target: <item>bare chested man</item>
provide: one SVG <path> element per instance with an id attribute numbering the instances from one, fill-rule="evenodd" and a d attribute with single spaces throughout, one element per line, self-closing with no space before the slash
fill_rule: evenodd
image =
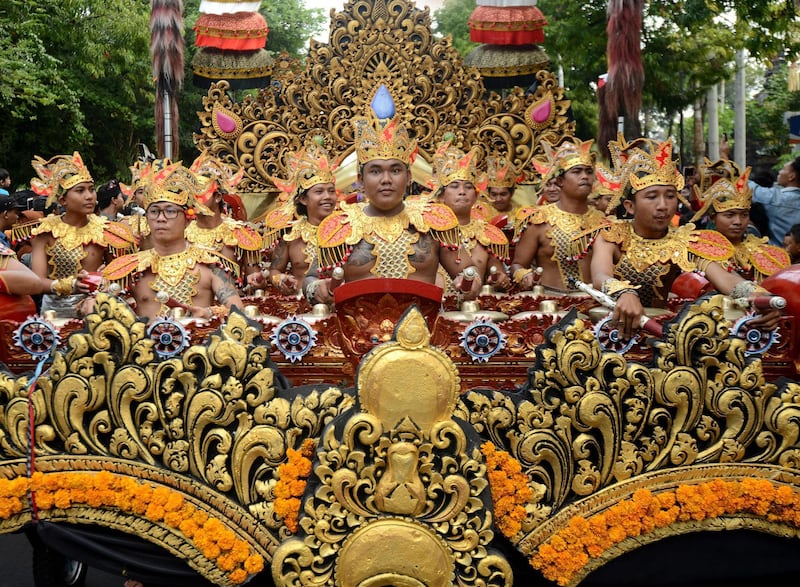
<path id="1" fill-rule="evenodd" d="M 338 200 L 333 172 L 337 164 L 330 161 L 327 153 L 323 147 L 312 142 L 306 148 L 287 156 L 288 180 L 272 178 L 277 187 L 292 200 L 266 216 L 265 233 L 276 235 L 277 239 L 271 252 L 269 270 L 262 273 L 256 273 L 248 276 L 248 284 L 262 289 L 269 283 L 284 295 L 292 295 L 298 292 L 309 269 L 316 260 L 318 243 L 317 232 L 320 222 L 335 210 Z"/>
<path id="2" fill-rule="evenodd" d="M 435 283 L 439 263 L 454 280 L 454 287 L 461 288 L 464 281 L 462 273 L 467 267 L 460 251 L 458 221 L 450 209 L 441 204 L 421 199 L 405 201 L 411 179 L 410 166 L 416 152 L 416 145 L 397 116 L 385 123 L 374 116 L 354 118 L 356 150 L 360 167 L 359 178 L 367 200 L 365 204 L 342 205 L 342 211 L 331 215 L 319 225 L 319 266 L 312 269 L 306 279 L 305 292 L 310 301 L 328 303 L 332 302 L 331 280 L 323 277 L 335 267 L 343 267 L 345 282 L 376 277 L 401 278 Z M 478 277 L 468 282 L 468 295 L 477 296 L 482 282 Z"/>
<path id="3" fill-rule="evenodd" d="M 532 209 L 527 219 L 520 222 L 523 228 L 518 240 L 510 269 L 513 279 L 522 291 L 532 289 L 536 275 L 534 267 L 542 268 L 540 284 L 555 291 L 565 291 L 571 289 L 568 282 L 571 278 L 587 281 L 590 277 L 590 249 L 600 227 L 606 224 L 605 215 L 588 204 L 588 198 L 592 191 L 595 178 L 595 156 L 590 150 L 592 141 L 583 142 L 575 138 L 569 138 L 561 143 L 554 151 L 550 152 L 547 167 L 562 191 L 557 202 Z"/>
<path id="4" fill-rule="evenodd" d="M 104 278 L 121 285 L 124 293 L 129 294 L 135 302 L 137 314 L 152 319 L 167 312 L 168 303 L 158 298 L 162 291 L 172 304 L 176 303 L 185 307 L 193 317 L 206 318 L 226 314 L 233 305 L 242 306 L 235 283 L 237 264 L 210 249 L 192 245 L 185 240 L 184 233 L 188 222 L 186 213 L 194 203 L 195 196 L 200 186 L 193 172 L 175 162 L 152 174 L 146 183 L 144 202 L 153 248 L 134 254 L 118 258 L 104 270 Z"/>

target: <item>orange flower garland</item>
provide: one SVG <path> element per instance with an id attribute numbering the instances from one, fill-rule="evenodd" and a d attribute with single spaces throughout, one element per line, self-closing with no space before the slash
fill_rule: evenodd
<path id="1" fill-rule="evenodd" d="M 5 518 L 22 510 L 22 501 L 29 491 L 34 493 L 36 505 L 40 511 L 54 508 L 67 509 L 74 504 L 85 504 L 91 507 L 114 507 L 123 512 L 143 516 L 156 523 L 162 523 L 183 533 L 210 560 L 215 561 L 218 567 L 227 574 L 232 583 L 241 584 L 252 574 L 260 572 L 264 566 L 263 557 L 252 551 L 247 543 L 237 538 L 234 532 L 224 526 L 220 520 L 211 517 L 185 501 L 182 494 L 166 487 L 154 487 L 141 483 L 133 478 L 116 475 L 106 471 L 94 473 L 34 473 L 31 478 L 21 477 L 9 480 L 0 479 L 0 517 Z"/>
<path id="2" fill-rule="evenodd" d="M 639 490 L 628 500 L 622 501 L 591 517 L 574 516 L 567 526 L 541 545 L 531 560 L 532 566 L 541 571 L 544 577 L 563 586 L 569 584 L 591 559 L 600 557 L 605 551 L 628 538 L 645 535 L 658 528 L 665 528 L 676 522 L 700 521 L 725 516 L 748 514 L 764 518 L 770 521 L 800 527 L 800 493 L 788 486 L 776 486 L 766 479 L 746 478 L 740 481 L 726 481 L 719 479 L 695 485 L 680 485 L 675 490 L 654 494 L 647 490 Z"/>
<path id="3" fill-rule="evenodd" d="M 279 477 L 274 490 L 275 499 L 273 505 L 275 514 L 281 518 L 286 526 L 294 534 L 299 530 L 299 514 L 301 503 L 300 499 L 305 491 L 307 480 L 311 473 L 312 460 L 317 445 L 313 439 L 305 439 L 299 451 L 292 449 L 287 449 L 287 462 L 279 465 L 278 470 Z"/>
<path id="4" fill-rule="evenodd" d="M 528 484 L 528 477 L 523 473 L 520 463 L 505 451 L 498 451 L 492 442 L 487 442 L 480 446 L 487 464 L 487 476 L 489 481 L 494 507 L 494 522 L 497 527 L 505 536 L 510 538 L 514 536 L 520 531 L 522 522 L 528 517 L 525 506 L 531 499 L 534 493 Z"/>

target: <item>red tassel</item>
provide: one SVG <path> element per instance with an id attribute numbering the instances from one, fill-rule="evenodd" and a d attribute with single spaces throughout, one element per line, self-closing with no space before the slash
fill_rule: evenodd
<path id="1" fill-rule="evenodd" d="M 607 43 L 607 56 L 609 71 L 606 87 L 606 95 L 607 107 L 618 114 L 623 110 L 628 117 L 637 117 L 641 106 L 644 72 L 641 55 L 640 41 L 642 24 L 643 0 L 609 0 L 608 6 Z"/>

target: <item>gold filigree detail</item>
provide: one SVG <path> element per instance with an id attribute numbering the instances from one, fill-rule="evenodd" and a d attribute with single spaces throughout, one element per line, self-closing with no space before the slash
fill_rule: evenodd
<path id="1" fill-rule="evenodd" d="M 422 157 L 429 160 L 447 133 L 457 133 L 465 150 L 478 146 L 509 158 L 518 169 L 523 169 L 534 154 L 541 153 L 540 140 L 555 142 L 564 135 L 574 134 L 575 122 L 569 120 L 569 103 L 554 74 L 543 70 L 537 73 L 537 90 L 531 94 L 518 87 L 503 96 L 486 92 L 478 70 L 466 67 L 449 39 L 436 39 L 432 33 L 430 12 L 403 0 L 393 0 L 376 5 L 366 0 L 352 0 L 331 18 L 329 44 L 312 41 L 304 71 L 275 72 L 277 84 L 239 103 L 231 101 L 226 81 L 214 83 L 203 100 L 199 131 L 194 138 L 199 151 L 208 151 L 228 165 L 244 169 L 245 177 L 239 185 L 240 193 L 265 194 L 275 190 L 269 176 L 286 176 L 286 157 L 306 144 L 310 137 L 320 136 L 333 158 L 341 161 L 354 150 L 353 118 L 366 115 L 375 92 L 382 84 L 393 98 L 400 121 L 412 130 Z M 541 119 L 530 116 L 531 105 L 548 104 L 551 110 Z M 221 133 L 217 112 L 223 112 L 232 130 Z"/>
<path id="2" fill-rule="evenodd" d="M 550 335 L 550 340 L 537 349 L 537 359 L 521 402 L 502 392 L 474 391 L 467 393 L 455 414 L 470 421 L 479 433 L 510 452 L 519 461 L 531 481 L 542 485 L 537 502 L 531 505 L 517 548 L 528 556 L 557 531 L 567 527 L 574 515 L 598 514 L 641 489 L 653 490 L 717 478 L 751 476 L 797 480 L 799 468 L 796 418 L 800 412 L 800 385 L 787 382 L 780 388 L 764 379 L 760 362 L 746 359 L 744 340 L 729 337 L 730 323 L 725 320 L 721 295 L 685 308 L 656 346 L 651 367 L 628 361 L 624 356 L 602 352 L 592 330 L 581 320 L 569 315 Z M 592 569 L 622 553 L 618 549 L 592 564 Z M 764 519 L 762 523 L 776 533 L 783 532 L 781 524 Z M 676 526 L 671 533 L 681 533 L 690 530 Z"/>

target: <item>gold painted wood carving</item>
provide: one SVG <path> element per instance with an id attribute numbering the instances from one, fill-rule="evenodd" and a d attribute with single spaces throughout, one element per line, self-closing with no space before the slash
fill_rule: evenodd
<path id="1" fill-rule="evenodd" d="M 384 87 L 394 101 L 398 113 L 415 136 L 423 158 L 428 160 L 446 133 L 454 133 L 456 145 L 465 150 L 475 145 L 510 158 L 519 168 L 524 168 L 534 154 L 541 154 L 540 140 L 555 142 L 562 136 L 574 134 L 574 123 L 568 120 L 569 103 L 552 72 L 539 71 L 535 91 L 528 93 L 519 87 L 504 97 L 486 91 L 477 69 L 464 67 L 463 60 L 447 39 L 437 39 L 432 35 L 429 9 L 420 10 L 406 0 L 352 0 L 331 18 L 329 44 L 312 40 L 304 71 L 276 76 L 274 86 L 261 91 L 257 97 L 247 97 L 239 104 L 229 97 L 227 82 L 214 83 L 203 101 L 199 132 L 195 134 L 195 144 L 230 165 L 244 169 L 245 176 L 238 188 L 245 194 L 265 194 L 276 191 L 267 176 L 284 174 L 284 159 L 288 151 L 297 150 L 309 137 L 322 136 L 331 155 L 342 159 L 353 151 L 352 117 L 365 114 L 379 87 Z"/>

